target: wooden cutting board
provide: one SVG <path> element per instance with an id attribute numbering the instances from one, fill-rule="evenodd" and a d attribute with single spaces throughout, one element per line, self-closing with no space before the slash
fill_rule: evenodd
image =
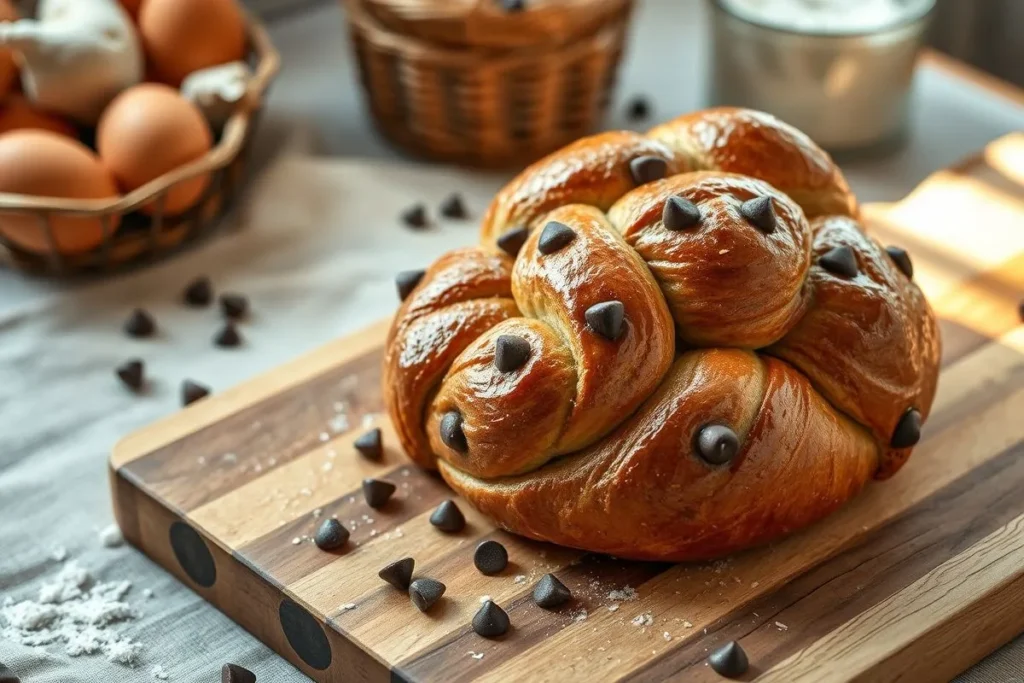
<path id="1" fill-rule="evenodd" d="M 116 516 L 128 540 L 316 681 L 566 681 L 718 679 L 704 663 L 709 649 L 738 639 L 752 660 L 748 678 L 768 681 L 947 680 L 1024 629 L 1024 357 L 1024 331 L 1017 308 L 1024 295 L 1024 134 L 998 140 L 974 159 L 935 175 L 901 203 L 865 209 L 875 235 L 911 251 L 918 280 L 942 320 L 944 351 L 940 389 L 922 441 L 908 465 L 891 481 L 874 484 L 839 513 L 783 541 L 715 563 L 680 565 L 625 562 L 528 541 L 500 532 L 463 503 L 469 526 L 461 535 L 443 535 L 427 523 L 432 508 L 451 495 L 441 480 L 406 463 L 382 406 L 379 369 L 386 323 L 345 338 L 242 386 L 207 399 L 120 442 L 110 461 Z M 413 555 L 417 571 L 447 584 L 445 599 L 426 615 L 376 576 L 380 567 Z M 486 594 L 508 611 L 514 629 L 502 640 L 484 640 L 468 624 Z M 573 590 L 576 601 L 555 613 L 538 609 L 529 597 L 534 582 L 551 571 Z M 499 576 L 485 577 L 472 566 L 472 550 L 482 538 L 497 538 L 508 547 L 512 564 Z M 347 552 L 324 553 L 308 540 L 322 519 L 334 514 L 354 527 Z M 368 509 L 359 491 L 364 476 L 385 477 L 400 488 L 384 510 Z M 357 456 L 351 442 L 373 424 L 383 429 L 387 453 L 379 464 Z M 632 588 L 636 599 L 614 599 Z"/>

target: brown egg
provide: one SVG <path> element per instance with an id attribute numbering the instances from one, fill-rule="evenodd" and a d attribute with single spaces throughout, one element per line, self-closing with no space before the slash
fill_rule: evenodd
<path id="1" fill-rule="evenodd" d="M 138 25 L 147 57 L 164 82 L 178 86 L 187 75 L 199 69 L 243 59 L 246 45 L 245 20 L 236 0 L 146 0 L 142 5 L 138 19 Z"/>
<path id="2" fill-rule="evenodd" d="M 212 136 L 205 120 L 198 108 L 179 94 L 175 89 L 163 84 L 145 83 L 128 89 L 116 97 L 103 113 L 97 127 L 96 145 L 101 159 L 113 174 L 122 190 L 128 192 L 205 155 L 212 148 Z M 190 208 L 199 200 L 211 180 L 208 173 L 176 184 L 168 190 L 164 203 L 164 212 L 169 215 L 180 213 Z M 156 209 L 155 203 L 143 207 L 142 211 L 152 214 Z"/>
<path id="3" fill-rule="evenodd" d="M 91 150 L 77 141 L 49 131 L 37 130 L 17 130 L 0 135 L 0 192 L 57 198 L 96 199 L 114 197 L 118 194 L 113 177 Z M 52 214 L 50 218 L 57 249 L 68 254 L 86 251 L 99 245 L 103 237 L 103 226 L 99 219 Z M 50 246 L 37 214 L 0 214 L 0 233 L 22 248 L 34 252 L 50 252 Z M 110 229 L 116 229 L 119 221 L 112 218 Z"/>
<path id="4" fill-rule="evenodd" d="M 12 88 L 16 79 L 18 71 L 12 50 L 0 48 L 0 97 L 9 92 Z M 17 20 L 19 16 L 17 11 L 10 0 L 0 0 L 0 22 L 4 22 Z"/>
<path id="5" fill-rule="evenodd" d="M 138 16 L 142 0 L 120 0 L 120 4 L 133 19 L 137 18 Z"/>
<path id="6" fill-rule="evenodd" d="M 13 130 L 30 129 L 46 130 L 72 138 L 77 138 L 77 132 L 73 125 L 59 117 L 34 109 L 25 97 L 20 94 L 10 94 L 0 105 L 0 133 L 5 133 Z"/>

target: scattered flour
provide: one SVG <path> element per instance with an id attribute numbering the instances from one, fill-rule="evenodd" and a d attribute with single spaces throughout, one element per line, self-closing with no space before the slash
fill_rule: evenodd
<path id="1" fill-rule="evenodd" d="M 99 539 L 102 545 L 107 548 L 117 548 L 123 545 L 124 541 L 123 535 L 119 527 L 115 524 L 111 524 L 103 529 L 99 533 Z"/>
<path id="2" fill-rule="evenodd" d="M 620 602 L 629 601 L 633 601 L 638 599 L 638 594 L 635 588 L 629 586 L 625 586 L 620 590 L 613 590 L 608 593 L 608 599 L 614 601 Z"/>
<path id="3" fill-rule="evenodd" d="M 152 677 L 157 680 L 165 681 L 169 679 L 169 674 L 165 671 L 161 665 L 155 665 L 151 671 Z"/>
<path id="4" fill-rule="evenodd" d="M 31 647 L 42 647 L 53 644 L 63 644 L 67 655 L 74 657 L 85 655 L 103 654 L 111 662 L 132 666 L 136 665 L 142 645 L 119 632 L 113 625 L 137 618 L 137 614 L 123 598 L 131 587 L 130 581 L 98 582 L 87 569 L 73 561 L 62 566 L 60 572 L 51 580 L 40 585 L 37 600 L 28 599 L 18 602 L 8 596 L 0 606 L 0 638 Z"/>
<path id="5" fill-rule="evenodd" d="M 632 624 L 636 626 L 645 628 L 652 625 L 654 621 L 652 614 L 648 612 L 638 615 L 632 619 Z"/>
<path id="6" fill-rule="evenodd" d="M 578 623 L 584 621 L 588 618 L 588 613 L 585 608 L 581 608 L 580 610 L 572 614 L 572 621 Z"/>
<path id="7" fill-rule="evenodd" d="M 473 659 L 478 660 L 482 659 L 484 657 L 484 653 L 481 652 L 479 653 L 473 651 L 469 651 L 469 653 L 468 653 Z"/>
<path id="8" fill-rule="evenodd" d="M 524 583 L 527 579 L 526 575 L 521 574 L 514 576 L 514 582 L 517 584 Z"/>
<path id="9" fill-rule="evenodd" d="M 63 562 L 68 557 L 68 553 L 67 549 L 63 546 L 55 546 L 51 551 L 50 557 L 55 561 L 59 562 Z"/>
<path id="10" fill-rule="evenodd" d="M 662 635 L 664 640 L 668 642 L 672 640 L 672 636 L 668 631 L 664 631 Z"/>

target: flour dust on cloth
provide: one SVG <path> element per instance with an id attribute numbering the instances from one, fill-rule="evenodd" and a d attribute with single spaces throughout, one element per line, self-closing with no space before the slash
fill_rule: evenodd
<path id="1" fill-rule="evenodd" d="M 83 576 L 60 576 L 73 561 L 106 596 L 133 614 L 112 624 L 123 640 L 138 644 L 134 668 L 109 661 L 101 654 L 70 657 L 65 641 L 34 647 L 0 636 L 0 661 L 31 683 L 126 682 L 152 680 L 154 670 L 174 682 L 210 683 L 228 660 L 246 666 L 264 680 L 286 683 L 308 679 L 129 545 L 107 547 L 98 536 L 112 521 L 106 466 L 111 447 L 122 436 L 178 409 L 180 382 L 189 377 L 220 391 L 391 314 L 395 307 L 394 273 L 422 266 L 476 234 L 478 215 L 502 179 L 440 169 L 371 162 L 314 160 L 295 156 L 281 158 L 252 186 L 247 203 L 218 236 L 195 249 L 155 266 L 98 283 L 56 286 L 0 271 L 0 603 L 39 602 L 41 588 Z M 253 312 L 242 328 L 245 344 L 238 349 L 220 350 L 211 341 L 221 324 L 218 308 L 188 308 L 181 303 L 182 289 L 198 275 L 210 275 L 218 292 L 235 291 L 249 296 Z M 461 191 L 474 217 L 465 221 L 439 221 L 427 230 L 412 233 L 397 217 L 409 205 L 425 201 L 431 212 L 453 191 Z M 151 386 L 145 395 L 135 396 L 118 383 L 113 368 L 134 356 L 144 359 Z M 151 339 L 128 339 L 120 327 L 134 307 L 146 308 L 156 320 L 158 333 Z M 17 614 L 22 626 L 31 625 L 31 615 Z"/>

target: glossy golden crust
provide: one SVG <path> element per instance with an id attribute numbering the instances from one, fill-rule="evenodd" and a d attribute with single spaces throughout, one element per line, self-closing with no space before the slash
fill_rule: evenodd
<path id="1" fill-rule="evenodd" d="M 607 213 L 610 220 L 651 269 L 676 320 L 680 339 L 692 345 L 761 348 L 779 339 L 805 309 L 804 281 L 810 259 L 811 231 L 800 208 L 786 196 L 762 181 L 740 175 L 704 172 L 679 175 L 639 187 L 622 197 Z M 662 221 L 664 203 L 675 195 L 693 202 L 700 211 L 700 222 L 691 229 L 668 231 Z M 759 196 L 772 196 L 778 227 L 768 236 L 740 215 L 741 203 Z M 761 286 L 771 281 L 772 287 Z"/>
<path id="2" fill-rule="evenodd" d="M 450 253 L 431 268 L 400 310 L 390 334 L 385 367 L 386 401 L 405 448 L 423 466 L 437 467 L 456 490 L 507 529 L 527 536 L 624 557 L 677 561 L 713 557 L 778 538 L 829 513 L 859 491 L 869 479 L 890 477 L 908 458 L 935 394 L 940 348 L 936 319 L 912 277 L 912 264 L 903 252 L 883 250 L 852 217 L 857 206 L 832 162 L 802 134 L 764 114 L 723 109 L 691 115 L 660 127 L 647 136 L 613 132 L 580 141 L 526 170 L 496 197 L 483 223 L 483 247 Z M 497 240 L 508 227 L 529 227 L 518 242 Z"/>
<path id="3" fill-rule="evenodd" d="M 838 507 L 861 488 L 877 465 L 877 447 L 867 433 L 828 405 L 801 374 L 779 360 L 743 351 L 718 349 L 687 352 L 674 364 L 665 381 L 640 410 L 600 443 L 527 474 L 489 481 L 473 477 L 442 462 L 441 475 L 461 495 L 508 530 L 533 538 L 626 558 L 677 561 L 718 556 L 764 542 L 814 521 Z M 729 466 L 711 467 L 696 457 L 689 446 L 693 433 L 706 422 L 732 425 L 746 446 Z"/>

